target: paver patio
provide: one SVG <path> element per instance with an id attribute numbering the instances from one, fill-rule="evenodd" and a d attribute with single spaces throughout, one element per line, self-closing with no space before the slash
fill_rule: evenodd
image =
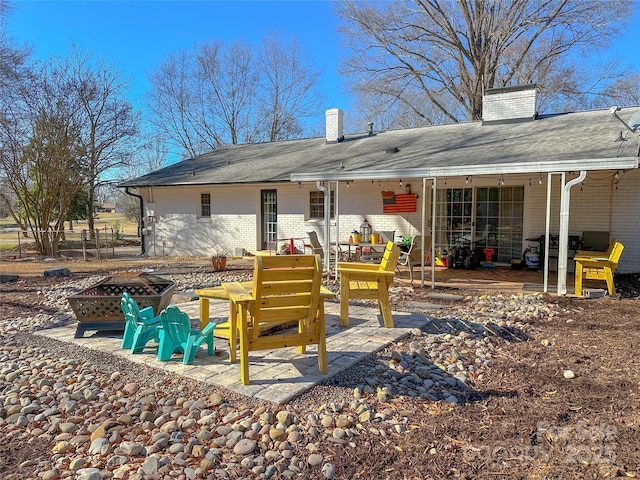
<path id="1" fill-rule="evenodd" d="M 317 384 L 355 364 L 367 355 L 406 335 L 413 328 L 420 328 L 429 321 L 429 317 L 415 313 L 393 312 L 395 328 L 384 328 L 378 308 L 350 305 L 349 328 L 339 327 L 339 302 L 325 302 L 327 345 L 328 375 L 321 375 L 318 370 L 316 347 L 307 347 L 307 354 L 300 355 L 295 347 L 268 351 L 250 352 L 250 385 L 241 385 L 239 361 L 231 365 L 228 354 L 228 342 L 223 339 L 215 338 L 215 348 L 220 354 L 208 356 L 204 347 L 200 349 L 193 364 L 183 366 L 182 357 L 175 356 L 170 362 L 161 362 L 156 359 L 157 348 L 153 346 L 147 347 L 143 353 L 134 355 L 120 348 L 121 334 L 114 332 L 87 333 L 84 338 L 74 338 L 76 324 L 42 331 L 36 334 L 121 356 L 134 362 L 176 373 L 199 381 L 226 388 L 238 393 L 280 404 L 285 403 Z M 228 301 L 210 301 L 210 318 L 214 321 L 225 322 L 229 311 Z M 188 314 L 196 322 L 199 315 L 199 305 L 197 301 L 178 304 L 179 308 Z"/>

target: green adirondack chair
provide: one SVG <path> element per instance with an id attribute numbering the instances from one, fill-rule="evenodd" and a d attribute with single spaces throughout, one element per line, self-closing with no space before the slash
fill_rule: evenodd
<path id="1" fill-rule="evenodd" d="M 203 330 L 192 329 L 190 320 L 187 314 L 179 310 L 176 306 L 171 305 L 161 312 L 159 335 L 159 345 L 157 357 L 159 361 L 168 361 L 176 351 L 182 352 L 183 356 L 183 364 L 187 365 L 193 362 L 197 351 L 201 344 L 206 342 L 208 347 L 207 351 L 209 355 L 214 355 L 214 345 L 213 332 L 217 323 L 210 322 L 206 325 Z"/>
<path id="2" fill-rule="evenodd" d="M 151 341 L 159 342 L 158 329 L 160 325 L 160 317 L 154 315 L 153 308 L 149 306 L 141 310 L 136 302 L 127 292 L 123 292 L 121 300 L 121 308 L 123 312 L 125 320 L 125 328 L 121 345 L 121 349 L 131 349 L 132 354 L 141 353 L 146 345 Z"/>

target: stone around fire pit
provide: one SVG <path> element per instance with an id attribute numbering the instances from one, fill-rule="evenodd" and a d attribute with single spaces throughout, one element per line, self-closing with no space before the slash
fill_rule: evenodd
<path id="1" fill-rule="evenodd" d="M 75 337 L 80 339 L 86 330 L 110 331 L 115 330 L 124 331 L 124 318 L 120 304 L 122 293 L 127 292 L 136 300 L 141 309 L 149 306 L 153 307 L 154 315 L 159 315 L 162 310 L 168 306 L 176 286 L 172 281 L 150 274 L 138 272 L 130 272 L 112 275 L 68 298 L 70 304 L 78 320 Z"/>

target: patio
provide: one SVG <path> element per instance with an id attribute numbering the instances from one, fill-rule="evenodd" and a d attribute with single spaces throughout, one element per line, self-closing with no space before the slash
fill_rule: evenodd
<path id="1" fill-rule="evenodd" d="M 74 338 L 75 324 L 59 328 L 40 331 L 36 334 L 121 356 L 133 362 L 179 374 L 192 379 L 228 389 L 240 394 L 280 404 L 285 403 L 313 386 L 353 365 L 369 354 L 380 349 L 405 335 L 413 328 L 420 328 L 430 320 L 427 316 L 414 313 L 393 312 L 396 327 L 391 329 L 382 327 L 382 319 L 377 308 L 351 306 L 350 311 L 350 323 L 348 328 L 340 328 L 339 323 L 339 303 L 331 301 L 325 303 L 327 344 L 328 375 L 318 373 L 316 347 L 309 347 L 306 355 L 299 355 L 296 348 L 257 352 L 252 352 L 250 356 L 251 385 L 243 386 L 240 380 L 240 363 L 229 363 L 228 344 L 224 339 L 215 338 L 216 355 L 208 356 L 204 348 L 199 351 L 193 364 L 183 366 L 181 357 L 175 357 L 169 362 L 156 361 L 156 347 L 147 347 L 143 353 L 134 355 L 120 348 L 121 332 L 97 332 L 84 338 Z M 229 312 L 228 302 L 211 300 L 210 305 L 210 316 L 213 321 L 226 321 Z M 199 301 L 193 301 L 177 305 L 197 324 L 199 316 Z"/>

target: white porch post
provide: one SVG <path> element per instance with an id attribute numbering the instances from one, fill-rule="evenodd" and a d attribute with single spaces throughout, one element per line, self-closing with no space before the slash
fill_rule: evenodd
<path id="1" fill-rule="evenodd" d="M 570 211 L 570 191 L 573 186 L 583 181 L 586 177 L 586 171 L 582 170 L 578 177 L 564 184 L 565 176 L 564 172 L 562 178 L 563 180 L 562 185 L 560 216 L 559 241 L 558 264 L 558 274 L 557 295 L 566 295 L 567 261 L 568 245 L 569 209 Z"/>

